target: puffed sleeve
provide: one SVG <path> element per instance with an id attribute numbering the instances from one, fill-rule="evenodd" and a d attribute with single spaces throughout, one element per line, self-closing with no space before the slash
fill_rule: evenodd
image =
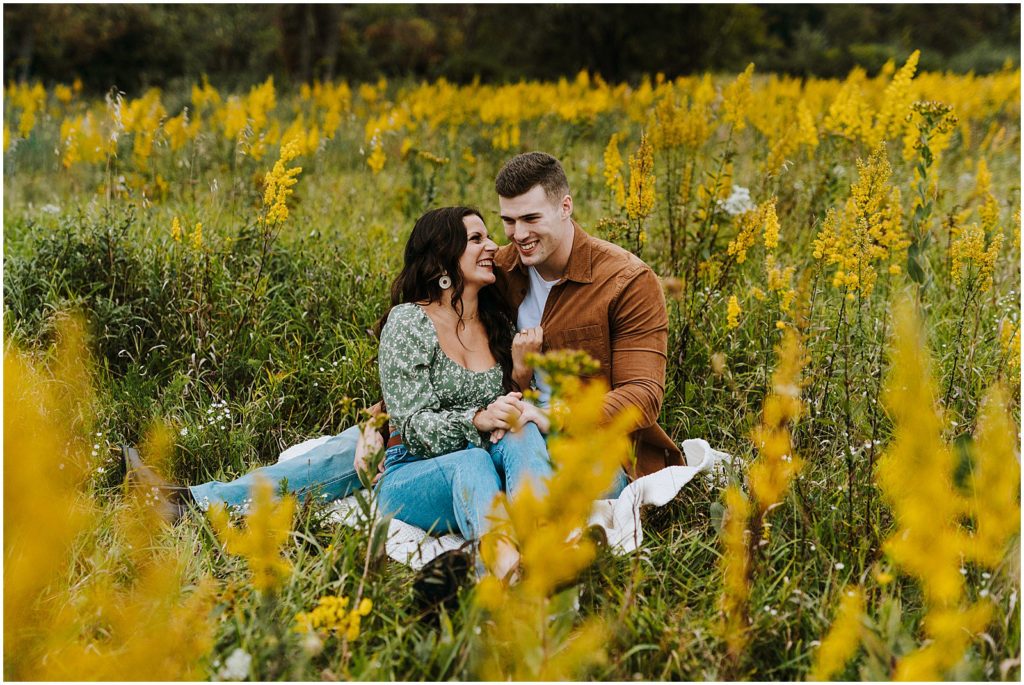
<path id="1" fill-rule="evenodd" d="M 482 437 L 471 421 L 478 409 L 456 410 L 443 408 L 431 380 L 430 369 L 440 351 L 432 324 L 415 304 L 396 306 L 390 314 L 381 334 L 378 360 L 382 392 L 391 418 L 391 425 L 399 431 L 409 452 L 420 457 L 433 457 L 465 449 L 468 442 L 478 447 L 483 445 Z"/>

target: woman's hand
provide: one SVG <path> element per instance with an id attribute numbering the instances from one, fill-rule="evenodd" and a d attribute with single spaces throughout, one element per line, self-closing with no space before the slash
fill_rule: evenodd
<path id="1" fill-rule="evenodd" d="M 542 351 L 543 337 L 543 330 L 541 326 L 522 330 L 515 335 L 512 342 L 513 378 L 521 388 L 528 388 L 533 374 L 533 368 L 526 363 L 526 356 L 531 353 L 538 354 Z"/>
<path id="2" fill-rule="evenodd" d="M 545 434 L 550 433 L 550 419 L 546 411 L 527 402 L 518 399 L 519 414 L 515 422 L 511 424 L 509 430 L 501 429 L 496 429 L 491 432 L 489 441 L 493 444 L 501 440 L 507 432 L 515 432 L 521 429 L 526 423 L 531 422 L 535 423 L 540 431 Z"/>
<path id="3" fill-rule="evenodd" d="M 493 432 L 497 430 L 507 430 L 517 423 L 519 419 L 521 398 L 522 394 L 518 392 L 513 392 L 499 397 L 485 408 L 477 412 L 473 419 L 474 426 L 481 432 Z"/>

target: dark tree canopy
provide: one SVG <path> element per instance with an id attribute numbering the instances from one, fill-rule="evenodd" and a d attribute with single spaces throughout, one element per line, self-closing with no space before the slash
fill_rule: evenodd
<path id="1" fill-rule="evenodd" d="M 985 73 L 1000 68 L 1007 59 L 1019 65 L 1020 6 L 1007 4 L 903 5 L 127 5 L 4 5 L 4 79 L 38 79 L 48 82 L 81 79 L 87 88 L 101 92 L 113 85 L 129 90 L 195 80 L 206 73 L 215 84 L 236 87 L 274 74 L 282 83 L 320 78 L 372 79 L 381 75 L 494 81 L 569 76 L 585 68 L 610 80 L 630 80 L 660 72 L 669 77 L 708 70 L 737 71 L 753 60 L 761 71 L 773 70 L 797 75 L 844 76 L 855 63 L 875 70 L 891 57 L 902 61 L 913 49 L 922 49 L 921 68 Z"/>

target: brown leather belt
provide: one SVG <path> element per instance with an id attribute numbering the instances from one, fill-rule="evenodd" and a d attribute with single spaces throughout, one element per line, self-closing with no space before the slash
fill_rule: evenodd
<path id="1" fill-rule="evenodd" d="M 386 444 L 386 449 L 389 449 L 395 446 L 403 444 L 402 435 L 397 432 L 392 432 Z"/>

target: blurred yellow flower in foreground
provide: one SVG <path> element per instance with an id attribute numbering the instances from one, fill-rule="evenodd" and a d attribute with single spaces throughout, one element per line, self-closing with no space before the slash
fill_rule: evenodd
<path id="1" fill-rule="evenodd" d="M 252 502 L 246 517 L 246 528 L 243 532 L 231 525 L 226 508 L 220 502 L 211 506 L 207 515 L 229 554 L 245 557 L 253 576 L 252 583 L 254 588 L 265 593 L 274 591 L 291 571 L 291 563 L 281 555 L 281 548 L 288 540 L 296 504 L 294 497 L 288 495 L 279 502 L 274 501 L 273 484 L 266 478 L 256 478 L 251 495 Z"/>
<path id="2" fill-rule="evenodd" d="M 163 531 L 155 511 L 140 497 L 129 497 L 114 505 L 112 521 L 105 521 L 86 489 L 93 397 L 83 324 L 69 317 L 58 324 L 58 344 L 50 374 L 10 347 L 4 354 L 4 677 L 16 680 L 73 680 L 87 677 L 99 680 L 197 680 L 205 677 L 203 656 L 212 648 L 212 624 L 208 619 L 212 597 L 212 584 L 203 578 L 191 594 L 185 595 L 186 562 L 162 551 L 155 538 Z M 156 432 L 148 441 L 150 449 L 166 443 Z"/>

